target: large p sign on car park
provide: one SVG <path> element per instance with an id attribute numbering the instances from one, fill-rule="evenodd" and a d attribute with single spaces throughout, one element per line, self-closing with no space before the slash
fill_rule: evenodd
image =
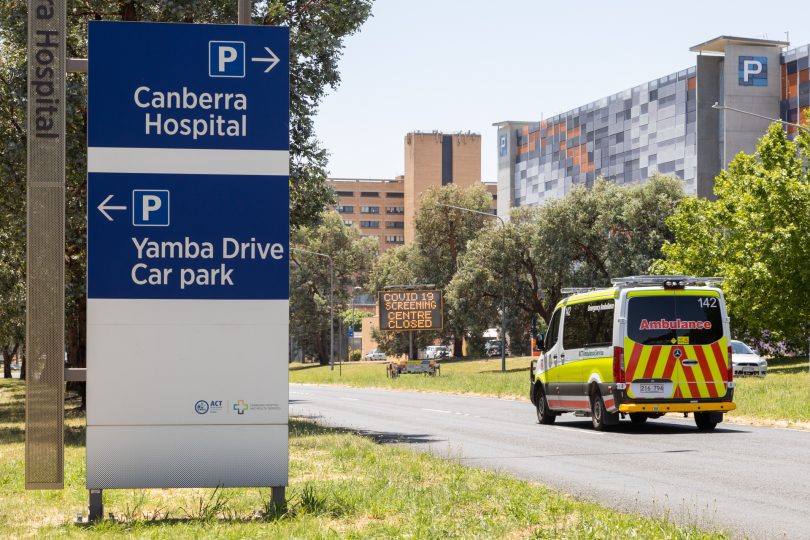
<path id="1" fill-rule="evenodd" d="M 88 228 L 87 488 L 91 489 L 122 488 L 245 486 L 285 486 L 287 482 L 288 363 L 289 39 L 287 28 L 250 26 L 91 22 L 89 26 Z"/>

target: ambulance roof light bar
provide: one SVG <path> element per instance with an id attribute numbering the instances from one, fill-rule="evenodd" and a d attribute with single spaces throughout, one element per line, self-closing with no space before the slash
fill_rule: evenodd
<path id="1" fill-rule="evenodd" d="M 698 286 L 702 285 L 709 286 L 719 286 L 723 281 L 723 277 L 702 277 L 679 275 L 642 275 L 638 276 L 631 276 L 620 278 L 615 278 L 611 280 L 612 284 L 618 288 L 637 286 L 663 286 L 668 289 L 681 289 L 687 286 Z"/>

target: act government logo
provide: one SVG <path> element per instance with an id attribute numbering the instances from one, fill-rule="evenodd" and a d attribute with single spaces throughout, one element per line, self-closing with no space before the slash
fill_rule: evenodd
<path id="1" fill-rule="evenodd" d="M 195 404 L 194 408 L 196 413 L 202 415 L 209 413 L 214 414 L 223 412 L 223 400 L 198 400 Z"/>
<path id="2" fill-rule="evenodd" d="M 200 400 L 195 403 L 195 407 L 194 408 L 196 413 L 201 415 L 206 414 L 209 410 L 209 406 L 207 401 L 203 400 Z"/>

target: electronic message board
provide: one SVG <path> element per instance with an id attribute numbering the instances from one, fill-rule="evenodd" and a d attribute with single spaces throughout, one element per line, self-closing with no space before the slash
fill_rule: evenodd
<path id="1" fill-rule="evenodd" d="M 401 291 L 383 291 L 378 293 L 379 309 L 379 324 L 381 330 L 396 331 L 442 330 L 443 326 L 443 296 L 441 290 L 403 290 Z"/>

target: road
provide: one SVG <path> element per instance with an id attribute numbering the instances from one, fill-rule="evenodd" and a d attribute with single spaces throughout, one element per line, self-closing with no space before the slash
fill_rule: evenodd
<path id="1" fill-rule="evenodd" d="M 554 426 L 538 425 L 531 402 L 442 394 L 290 384 L 290 415 L 314 418 L 324 425 L 348 428 L 375 435 L 379 440 L 400 443 L 469 465 L 506 472 L 523 479 L 540 482 L 617 509 L 667 516 L 679 522 L 729 530 L 738 537 L 810 539 L 810 431 L 758 427 L 721 423 L 714 433 L 698 433 L 691 418 L 664 417 L 640 427 L 623 421 L 616 432 L 594 432 L 589 419 L 562 415 Z"/>

